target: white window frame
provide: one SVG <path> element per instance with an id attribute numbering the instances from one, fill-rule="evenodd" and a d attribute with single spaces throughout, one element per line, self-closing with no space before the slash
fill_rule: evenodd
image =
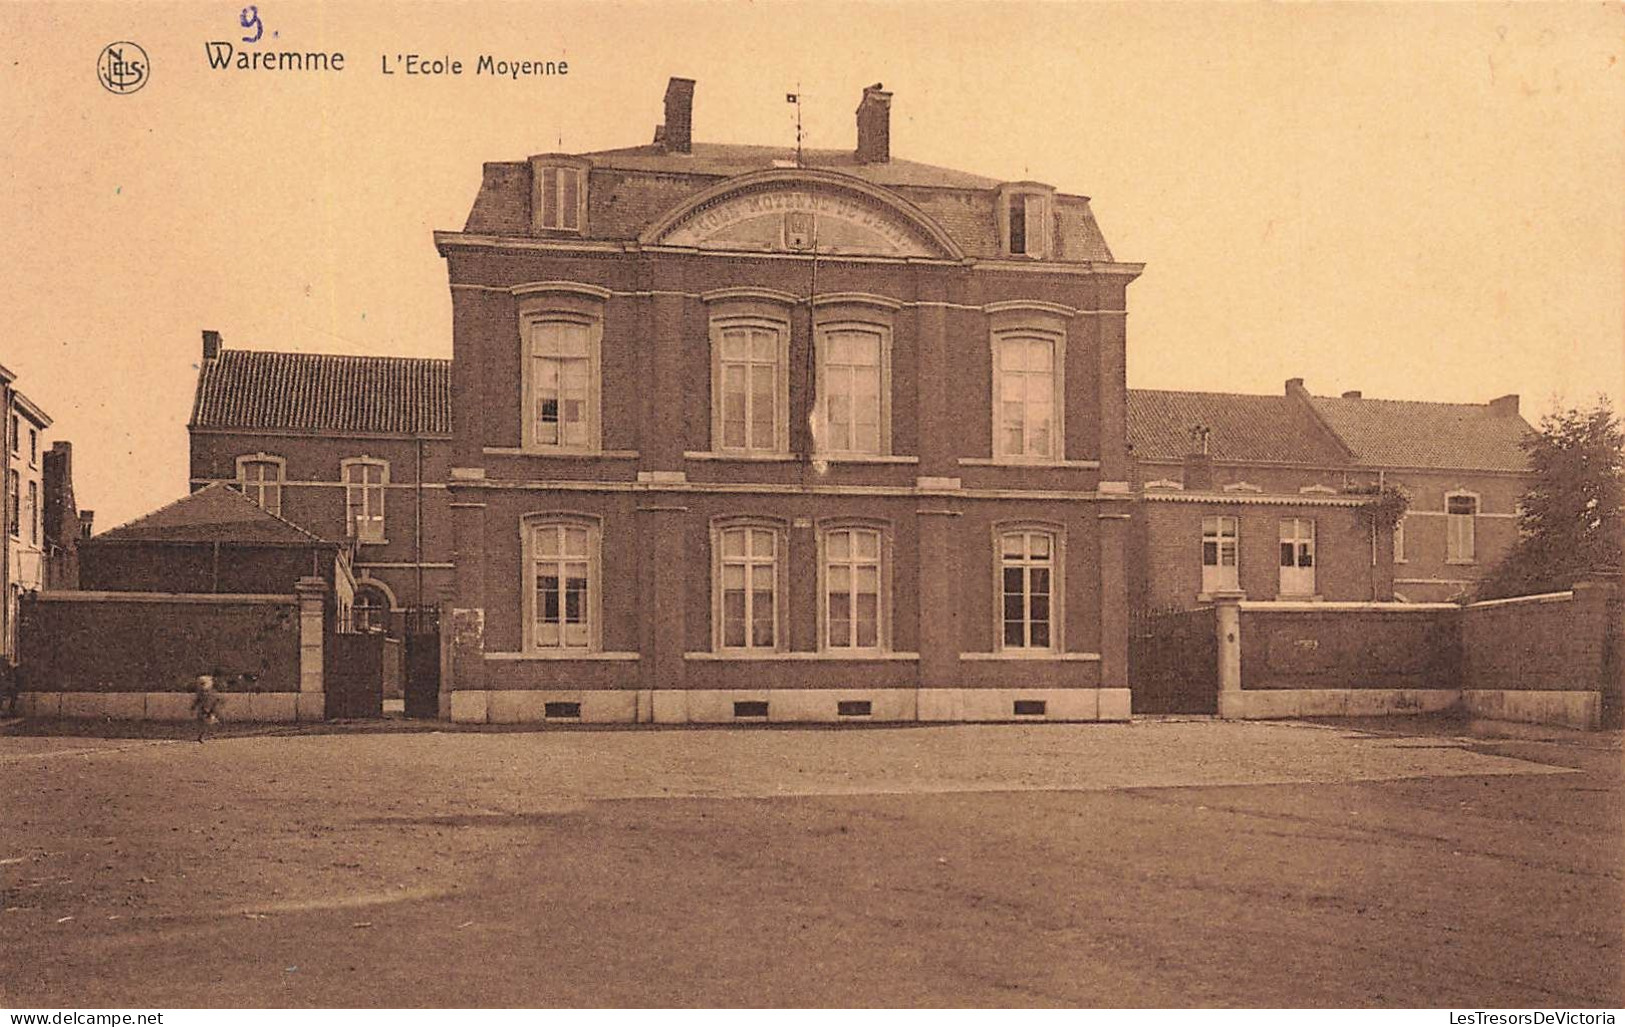
<path id="1" fill-rule="evenodd" d="M 1062 526 L 1045 522 L 1005 522 L 994 525 L 992 533 L 994 585 L 994 651 L 1016 653 L 1056 653 L 1064 651 L 1065 591 L 1065 532 Z M 1011 534 L 1048 536 L 1050 541 L 1049 576 L 1049 646 L 1008 645 L 1005 640 L 1004 539 Z M 1031 572 L 1023 577 L 1023 640 L 1031 642 Z M 1042 565 L 1028 555 L 1017 565 L 1030 568 Z M 1024 542 L 1024 548 L 1030 549 L 1030 542 Z"/>
<path id="2" fill-rule="evenodd" d="M 1278 529 L 1277 564 L 1278 573 L 1278 594 L 1294 596 L 1315 594 L 1318 588 L 1318 527 L 1313 517 L 1289 517 L 1280 518 Z M 1306 590 L 1289 590 L 1284 587 L 1284 572 L 1290 570 L 1297 572 L 1304 570 L 1305 545 L 1307 549 L 1310 587 Z M 1289 567 L 1280 560 L 1280 546 L 1293 545 L 1293 564 Z M 1292 524 L 1292 538 L 1281 538 L 1282 530 L 1288 523 Z M 1303 532 L 1303 525 L 1307 525 L 1307 537 Z"/>
<path id="3" fill-rule="evenodd" d="M 854 314 L 848 309 L 837 308 L 833 310 L 821 310 L 815 322 L 817 421 L 820 428 L 818 455 L 834 457 L 883 457 L 892 455 L 891 421 L 892 417 L 891 382 L 892 328 L 890 320 Z M 878 345 L 877 448 L 873 450 L 853 448 L 838 449 L 831 446 L 829 403 L 831 393 L 828 357 L 834 351 L 830 334 L 850 331 L 876 335 Z"/>
<path id="4" fill-rule="evenodd" d="M 891 564 L 892 541 L 890 524 L 883 521 L 859 518 L 839 518 L 819 522 L 817 534 L 818 650 L 838 654 L 871 654 L 891 651 L 891 625 L 890 606 L 892 599 Z M 875 535 L 879 544 L 874 564 L 877 568 L 876 641 L 873 646 L 858 646 L 856 642 L 857 620 L 855 616 L 849 618 L 848 639 L 854 644 L 842 646 L 832 645 L 830 640 L 831 620 L 830 599 L 830 536 L 842 532 L 861 532 Z M 849 557 L 844 565 L 850 568 L 866 565 L 869 561 L 859 561 L 849 548 Z M 852 604 L 851 612 L 855 613 L 855 599 L 848 599 Z M 847 594 L 850 598 L 857 594 L 855 588 Z"/>
<path id="5" fill-rule="evenodd" d="M 1393 562 L 1397 564 L 1408 563 L 1406 555 L 1405 516 L 1402 515 L 1396 519 L 1393 529 Z"/>
<path id="6" fill-rule="evenodd" d="M 381 544 L 387 541 L 385 513 L 389 480 L 389 463 L 384 459 L 362 456 L 341 460 L 341 477 L 344 483 L 347 535 L 365 544 Z M 364 511 L 362 518 L 354 516 L 354 494 L 358 490 L 361 494 L 361 505 Z M 369 469 L 378 470 L 378 482 L 367 482 L 364 477 Z M 363 482 L 351 482 L 351 472 L 359 468 L 363 474 Z M 376 514 L 372 509 L 371 498 L 375 492 L 377 503 Z M 365 518 L 365 527 L 357 522 Z"/>
<path id="7" fill-rule="evenodd" d="M 38 467 L 39 451 L 39 429 L 31 427 L 29 430 L 30 446 L 29 467 Z"/>
<path id="8" fill-rule="evenodd" d="M 26 492 L 27 513 L 29 544 L 36 547 L 40 545 L 41 514 L 40 491 L 39 483 L 36 479 L 30 478 L 27 483 Z"/>
<path id="9" fill-rule="evenodd" d="M 286 460 L 280 456 L 264 453 L 241 455 L 236 458 L 236 478 L 239 489 L 265 511 L 281 517 L 282 505 L 282 492 L 286 483 Z M 263 476 L 252 480 L 246 477 L 247 466 L 260 464 L 276 467 L 276 476 L 274 480 Z M 274 506 L 266 503 L 265 498 L 268 487 L 275 498 Z"/>
<path id="10" fill-rule="evenodd" d="M 594 516 L 566 513 L 533 514 L 521 519 L 522 587 L 522 641 L 526 652 L 588 653 L 602 651 L 601 521 Z M 561 628 L 557 644 L 544 643 L 539 635 L 537 582 L 540 556 L 537 541 L 538 531 L 548 530 L 575 529 L 586 532 L 586 594 L 583 605 L 586 626 L 585 641 L 578 645 L 569 645 L 562 629 L 565 594 L 562 584 L 560 592 Z M 568 558 L 554 557 L 553 566 L 561 568 Z"/>
<path id="11" fill-rule="evenodd" d="M 746 302 L 719 303 L 712 308 L 709 326 L 712 392 L 711 415 L 712 452 L 746 455 L 779 456 L 789 453 L 789 345 L 791 325 L 785 308 L 771 302 Z M 725 446 L 724 419 L 724 377 L 723 334 L 736 327 L 773 331 L 777 336 L 775 362 L 775 416 L 771 444 L 766 446 L 755 445 L 750 437 L 751 423 L 749 407 L 746 416 L 746 446 Z M 747 380 L 747 405 L 752 393 Z"/>
<path id="12" fill-rule="evenodd" d="M 1232 515 L 1204 515 L 1201 524 L 1202 532 L 1200 558 L 1202 575 L 1201 592 L 1206 595 L 1221 591 L 1239 591 L 1239 517 Z M 1215 564 L 1208 564 L 1208 547 L 1211 543 L 1214 547 Z M 1232 560 L 1227 566 L 1223 561 L 1227 546 Z M 1223 533 L 1227 522 L 1230 530 L 1228 537 Z M 1211 533 L 1208 525 L 1210 521 L 1215 522 Z"/>
<path id="13" fill-rule="evenodd" d="M 601 300 L 573 294 L 549 293 L 520 303 L 520 330 L 522 357 L 522 397 L 523 409 L 522 442 L 525 450 L 538 453 L 594 453 L 602 451 L 602 403 L 601 358 L 603 322 L 603 304 Z M 540 399 L 537 366 L 540 357 L 536 352 L 540 331 L 550 324 L 569 324 L 586 328 L 588 379 L 586 398 L 586 442 L 580 445 L 540 441 L 537 429 Z"/>
<path id="14" fill-rule="evenodd" d="M 1476 522 L 1482 511 L 1482 500 L 1479 494 L 1469 490 L 1459 489 L 1444 493 L 1444 511 L 1446 516 L 1445 563 L 1451 565 L 1470 565 L 1476 563 Z M 1451 513 L 1450 508 L 1452 499 L 1472 499 L 1474 512 L 1470 514 Z M 1464 547 L 1465 555 L 1461 554 Z"/>
<path id="15" fill-rule="evenodd" d="M 991 388 L 991 454 L 995 462 L 1015 464 L 1051 464 L 1065 460 L 1065 354 L 1067 338 L 1064 325 L 1058 328 L 1041 320 L 1034 319 L 997 327 L 990 332 Z M 1003 371 L 1000 359 L 1004 343 L 1017 340 L 1028 341 L 1040 340 L 1049 342 L 1052 348 L 1051 391 L 1051 435 L 1049 451 L 1045 453 L 1026 452 L 1025 441 L 1030 432 L 1024 419 L 1024 451 L 1018 455 L 1003 451 L 1002 402 Z"/>
<path id="16" fill-rule="evenodd" d="M 564 157 L 543 157 L 532 162 L 532 219 L 535 229 L 551 232 L 566 232 L 578 235 L 586 235 L 590 165 L 583 161 Z M 575 185 L 575 204 L 567 203 L 567 184 L 572 180 Z M 552 206 L 553 218 L 549 220 L 549 200 Z"/>
<path id="17" fill-rule="evenodd" d="M 786 651 L 785 627 L 788 621 L 785 610 L 788 545 L 788 533 L 784 522 L 765 518 L 727 517 L 714 520 L 711 526 L 713 651 L 732 653 L 765 653 Z M 725 536 L 730 532 L 769 532 L 775 541 L 772 560 L 764 562 L 747 555 L 742 561 L 746 566 L 746 639 L 744 645 L 735 646 L 726 644 L 724 579 L 726 565 L 732 562 L 725 554 Z M 773 642 L 769 645 L 755 645 L 751 636 L 754 597 L 751 585 L 755 569 L 765 565 L 771 567 L 773 576 Z"/>

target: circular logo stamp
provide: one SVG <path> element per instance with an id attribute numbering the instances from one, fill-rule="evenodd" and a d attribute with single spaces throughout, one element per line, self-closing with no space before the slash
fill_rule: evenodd
<path id="1" fill-rule="evenodd" d="M 150 64 L 147 54 L 141 46 L 133 42 L 121 41 L 108 44 L 100 54 L 97 67 L 99 82 L 110 92 L 121 95 L 132 93 L 142 88 L 149 78 Z"/>

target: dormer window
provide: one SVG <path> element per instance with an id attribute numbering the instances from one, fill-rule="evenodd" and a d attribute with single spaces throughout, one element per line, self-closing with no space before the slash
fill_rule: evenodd
<path id="1" fill-rule="evenodd" d="M 537 230 L 584 233 L 587 207 L 588 165 L 578 159 L 563 157 L 533 157 L 533 225 Z"/>
<path id="2" fill-rule="evenodd" d="M 1053 188 L 1036 183 L 1018 183 L 1001 187 L 999 194 L 999 223 L 1005 254 L 1015 257 L 1044 258 L 1050 256 L 1052 231 Z"/>

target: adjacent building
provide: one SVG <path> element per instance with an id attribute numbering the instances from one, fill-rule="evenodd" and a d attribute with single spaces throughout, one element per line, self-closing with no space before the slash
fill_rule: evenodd
<path id="1" fill-rule="evenodd" d="M 229 482 L 271 512 L 323 538 L 355 543 L 355 627 L 398 634 L 408 609 L 437 605 L 451 581 L 449 509 L 445 503 L 450 451 L 451 366 L 448 360 L 268 352 L 224 348 L 218 332 L 205 331 L 193 411 L 189 421 L 191 486 L 195 489 Z"/>
<path id="2" fill-rule="evenodd" d="M 88 530 L 90 512 L 81 516 L 75 507 L 72 480 L 71 444 L 61 441 L 49 445 L 46 436 L 53 419 L 14 385 L 16 374 L 0 366 L 0 424 L 5 432 L 0 464 L 5 490 L 0 506 L 6 528 L 5 543 L 0 554 L 0 574 L 5 590 L 0 606 L 0 659 L 15 660 L 18 601 L 23 594 L 48 588 L 71 588 L 76 586 L 75 552 L 80 539 Z"/>
<path id="3" fill-rule="evenodd" d="M 1465 595 L 1516 539 L 1516 504 L 1530 480 L 1521 441 L 1532 431 L 1519 414 L 1518 396 L 1505 396 L 1480 405 L 1368 399 L 1353 391 L 1334 397 L 1311 396 L 1300 379 L 1292 379 L 1277 396 L 1130 390 L 1128 423 L 1140 501 L 1134 532 L 1134 605 L 1141 610 L 1200 605 L 1214 592 L 1240 590 L 1250 599 L 1442 601 Z M 1406 516 L 1392 529 L 1375 530 L 1362 509 L 1381 485 L 1399 486 L 1410 498 Z"/>

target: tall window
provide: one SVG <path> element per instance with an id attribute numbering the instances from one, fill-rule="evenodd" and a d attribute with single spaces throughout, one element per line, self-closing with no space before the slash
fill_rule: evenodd
<path id="1" fill-rule="evenodd" d="M 1057 339 L 1037 333 L 1012 332 L 999 335 L 995 341 L 995 370 L 996 452 L 998 456 L 1011 459 L 1055 459 L 1059 454 L 1057 403 Z"/>
<path id="2" fill-rule="evenodd" d="M 1054 648 L 1054 575 L 1056 542 L 1053 533 L 1037 530 L 1005 531 L 1000 537 L 1002 601 L 1002 627 L 1001 642 L 1004 649 L 1046 650 Z"/>
<path id="3" fill-rule="evenodd" d="M 538 524 L 532 527 L 533 645 L 541 649 L 590 649 L 593 645 L 595 530 L 586 525 L 566 522 Z"/>
<path id="4" fill-rule="evenodd" d="M 824 538 L 824 589 L 826 645 L 829 649 L 878 649 L 882 647 L 881 600 L 882 576 L 882 540 L 880 530 L 866 528 L 842 528 L 826 532 Z"/>
<path id="5" fill-rule="evenodd" d="M 718 324 L 715 334 L 720 350 L 721 435 L 718 449 L 767 453 L 780 451 L 779 379 L 783 329 L 765 322 L 753 323 Z"/>
<path id="6" fill-rule="evenodd" d="M 40 540 L 40 531 L 41 515 L 37 481 L 29 480 L 27 487 L 27 516 L 30 545 L 38 545 Z"/>
<path id="7" fill-rule="evenodd" d="M 1406 563 L 1405 519 L 1402 515 L 1395 522 L 1393 532 L 1393 559 L 1395 563 Z"/>
<path id="8" fill-rule="evenodd" d="M 246 457 L 238 459 L 238 470 L 239 486 L 245 494 L 268 512 L 281 515 L 281 489 L 283 477 L 283 462 L 279 459 L 256 457 Z"/>
<path id="9" fill-rule="evenodd" d="M 1447 526 L 1447 563 L 1470 563 L 1476 560 L 1476 518 L 1479 508 L 1478 496 L 1463 493 L 1447 495 L 1446 500 Z"/>
<path id="10" fill-rule="evenodd" d="M 1239 586 L 1238 569 L 1238 518 L 1225 516 L 1211 516 L 1202 519 L 1202 592 L 1207 593 L 1238 590 Z"/>
<path id="11" fill-rule="evenodd" d="M 382 461 L 362 459 L 344 461 L 343 470 L 346 492 L 346 517 L 349 535 L 365 542 L 380 542 L 385 539 L 384 506 L 388 473 L 387 464 Z"/>
<path id="12" fill-rule="evenodd" d="M 15 470 L 9 470 L 8 475 L 8 508 L 9 532 L 11 536 L 20 538 L 20 480 L 19 473 Z"/>
<path id="13" fill-rule="evenodd" d="M 18 416 L 14 414 L 10 420 L 10 441 L 11 449 L 14 454 L 19 452 L 20 448 L 20 420 Z"/>
<path id="14" fill-rule="evenodd" d="M 877 455 L 883 454 L 885 445 L 885 337 L 879 327 L 863 325 L 833 325 L 820 328 L 818 340 L 820 363 L 819 402 L 822 408 L 824 433 L 819 447 L 823 452 Z"/>
<path id="15" fill-rule="evenodd" d="M 535 445 L 568 449 L 589 449 L 594 443 L 594 424 L 595 406 L 593 325 L 585 321 L 551 319 L 533 322 L 530 326 L 532 409 L 532 439 Z"/>
<path id="16" fill-rule="evenodd" d="M 572 231 L 579 231 L 583 193 L 582 187 L 583 171 L 577 168 L 563 167 L 543 167 L 539 169 L 541 178 L 538 184 L 537 197 L 541 201 L 540 222 L 542 228 Z"/>
<path id="17" fill-rule="evenodd" d="M 29 432 L 29 461 L 31 466 L 37 466 L 38 462 L 38 430 L 31 428 Z"/>
<path id="18" fill-rule="evenodd" d="M 1009 255 L 1041 258 L 1048 256 L 1051 248 L 1051 216 L 1053 189 L 1034 183 L 1023 183 L 1004 187 L 1000 191 L 999 219 L 1005 251 Z"/>
<path id="19" fill-rule="evenodd" d="M 741 526 L 722 529 L 718 534 L 721 608 L 720 614 L 720 648 L 739 650 L 774 650 L 778 641 L 776 591 L 778 569 L 779 533 L 771 528 Z"/>
<path id="20" fill-rule="evenodd" d="M 1304 518 L 1285 518 L 1280 521 L 1280 570 L 1279 593 L 1283 595 L 1312 595 L 1315 590 L 1315 521 Z"/>

